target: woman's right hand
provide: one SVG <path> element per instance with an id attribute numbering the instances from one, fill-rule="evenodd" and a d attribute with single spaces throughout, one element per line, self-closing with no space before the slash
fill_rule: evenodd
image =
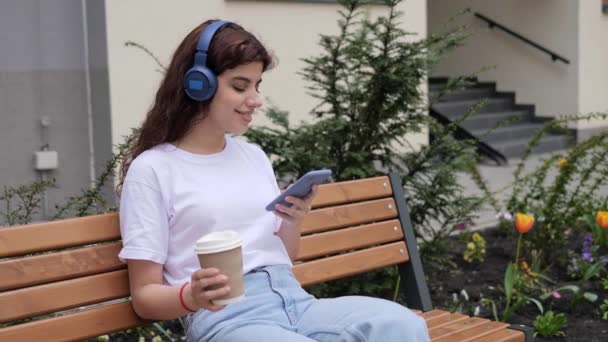
<path id="1" fill-rule="evenodd" d="M 211 301 L 226 295 L 231 291 L 227 283 L 229 278 L 225 275 L 220 273 L 218 269 L 214 268 L 203 268 L 196 271 L 191 275 L 191 280 L 189 288 L 190 292 L 189 298 L 193 301 L 191 304 L 198 309 L 203 308 L 212 311 L 217 311 L 225 308 L 222 306 L 214 305 Z"/>

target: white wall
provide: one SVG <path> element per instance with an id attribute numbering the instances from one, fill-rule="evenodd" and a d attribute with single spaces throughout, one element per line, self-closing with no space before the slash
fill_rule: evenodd
<path id="1" fill-rule="evenodd" d="M 608 14 L 603 14 L 601 10 L 601 5 L 599 0 L 595 1 L 584 0 L 579 2 L 579 19 L 580 25 L 579 36 L 580 60 L 579 75 L 579 111 L 582 113 L 599 112 L 608 112 Z M 579 128 L 586 129 L 593 127 L 604 127 L 608 126 L 608 121 L 595 120 L 588 122 L 579 122 Z"/>
<path id="2" fill-rule="evenodd" d="M 596 0 L 507 0 L 428 0 L 429 33 L 439 31 L 447 20 L 466 7 L 472 10 L 456 21 L 470 26 L 477 33 L 467 41 L 466 45 L 457 49 L 444 60 L 433 73 L 434 76 L 453 76 L 472 73 L 486 66 L 495 66 L 495 68 L 478 75 L 480 80 L 496 81 L 499 90 L 517 92 L 517 102 L 535 104 L 538 116 L 554 116 L 577 113 L 579 109 L 578 85 L 579 79 L 578 64 L 579 60 L 578 51 L 579 40 L 578 27 L 578 3 L 594 2 L 599 14 L 599 5 Z M 497 29 L 489 30 L 483 22 L 473 16 L 472 12 L 478 12 L 523 35 L 570 60 L 570 66 L 560 62 L 553 63 L 548 55 Z"/>
<path id="3" fill-rule="evenodd" d="M 159 57 L 163 64 L 168 64 L 172 53 L 184 36 L 194 27 L 209 18 L 222 18 L 236 21 L 255 34 L 269 48 L 275 52 L 279 60 L 279 66 L 265 75 L 262 90 L 264 96 L 281 108 L 290 111 L 292 122 L 296 123 L 304 119 L 309 120 L 308 112 L 317 104 L 315 99 L 306 94 L 305 83 L 297 73 L 304 65 L 299 59 L 316 55 L 320 50 L 318 45 L 319 33 L 334 33 L 338 31 L 337 23 L 339 6 L 335 4 L 267 2 L 210 0 L 164 1 L 132 0 L 106 1 L 106 9 L 112 117 L 113 144 L 118 144 L 131 128 L 139 125 L 151 103 L 162 74 L 154 71 L 156 64 L 140 50 L 123 46 L 126 41 L 134 41 L 144 45 Z M 401 19 L 405 30 L 418 33 L 418 37 L 426 38 L 426 0 L 407 0 L 399 6 L 405 14 Z M 386 11 L 384 6 L 372 6 L 369 13 L 373 16 Z M 425 143 L 427 138 L 426 133 L 412 137 L 416 142 Z M 257 124 L 264 124 L 265 120 L 260 115 L 256 120 Z"/>

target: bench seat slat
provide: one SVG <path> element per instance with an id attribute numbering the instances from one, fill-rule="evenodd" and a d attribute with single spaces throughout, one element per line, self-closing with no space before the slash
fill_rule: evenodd
<path id="1" fill-rule="evenodd" d="M 120 234 L 118 222 L 118 215 L 115 213 L 106 214 L 39 223 L 5 228 L 0 229 L 0 258 L 21 255 L 43 251 L 58 249 L 120 239 Z"/>
<path id="2" fill-rule="evenodd" d="M 521 331 L 516 330 L 506 328 L 508 329 L 503 329 L 498 331 L 476 339 L 472 340 L 472 342 L 525 342 L 525 334 Z"/>
<path id="3" fill-rule="evenodd" d="M 294 265 L 293 271 L 302 286 L 306 286 L 326 281 L 333 280 L 400 263 L 409 260 L 408 253 L 404 242 L 396 242 L 390 244 L 335 256 Z"/>
<path id="4" fill-rule="evenodd" d="M 122 246 L 121 241 L 112 243 L 75 249 L 59 252 L 16 259 L 12 259 L 0 262 L 0 287 L 2 291 L 68 279 L 126 268 L 125 264 L 121 263 L 117 256 Z"/>
<path id="5" fill-rule="evenodd" d="M 306 236 L 302 238 L 298 260 L 304 260 L 337 253 L 349 250 L 367 247 L 384 243 L 396 241 L 403 239 L 403 232 L 400 224 L 398 220 L 391 220 L 389 221 L 354 227 L 316 234 Z"/>
<path id="6" fill-rule="evenodd" d="M 427 323 L 438 318 L 450 315 L 452 314 L 448 311 L 435 309 L 420 314 L 425 320 Z"/>
<path id="7" fill-rule="evenodd" d="M 130 296 L 128 274 L 126 269 L 112 272 L 85 277 L 12 291 L 0 293 L 0 322 L 7 322 L 24 318 L 37 316 L 69 309 L 126 297 Z"/>
<path id="8" fill-rule="evenodd" d="M 389 178 L 385 176 L 357 180 L 325 184 L 319 186 L 319 191 L 312 204 L 313 208 L 350 203 L 378 198 L 387 197 L 392 194 Z"/>
<path id="9" fill-rule="evenodd" d="M 334 229 L 344 227 L 392 219 L 397 217 L 397 212 L 394 200 L 391 198 L 382 199 L 369 201 L 347 205 L 326 208 L 314 210 L 305 216 L 302 226 L 302 234 L 307 234 L 325 231 Z"/>
<path id="10" fill-rule="evenodd" d="M 130 301 L 108 305 L 48 319 L 36 321 L 0 329 L 0 341 L 38 342 L 41 341 L 72 341 L 85 339 L 146 324 L 153 323 L 148 321 L 144 321 L 135 314 Z"/>
<path id="11" fill-rule="evenodd" d="M 476 327 L 484 324 L 490 320 L 477 317 L 469 317 L 465 316 L 466 319 L 457 321 L 450 324 L 439 327 L 429 329 L 429 334 L 432 340 L 453 335 Z"/>
<path id="12" fill-rule="evenodd" d="M 500 322 L 490 321 L 488 320 L 483 324 L 476 326 L 476 327 L 447 336 L 446 336 L 433 340 L 433 342 L 463 342 L 474 341 L 474 340 L 498 331 L 506 329 L 508 326 L 508 324 Z"/>
<path id="13" fill-rule="evenodd" d="M 457 313 L 449 313 L 448 315 L 444 315 L 427 320 L 427 326 L 430 330 L 448 325 L 459 321 L 468 319 L 470 317 L 463 314 Z"/>
<path id="14" fill-rule="evenodd" d="M 424 318 L 431 334 L 431 342 L 525 342 L 525 335 L 520 331 L 508 329 L 509 325 L 506 323 L 493 321 L 477 317 L 471 317 L 458 313 L 453 313 L 443 310 L 434 309 L 426 312 L 421 312 L 417 310 L 411 310 L 416 314 Z M 454 331 L 446 334 L 450 330 Z"/>

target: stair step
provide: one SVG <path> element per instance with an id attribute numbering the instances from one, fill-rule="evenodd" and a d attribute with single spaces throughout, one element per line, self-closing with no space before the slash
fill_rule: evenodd
<path id="1" fill-rule="evenodd" d="M 486 131 L 495 127 L 500 123 L 511 118 L 514 120 L 510 124 L 521 123 L 527 123 L 531 122 L 533 116 L 528 110 L 519 110 L 517 111 L 510 111 L 490 113 L 478 113 L 474 114 L 461 123 L 462 127 L 470 131 Z M 459 118 L 452 118 L 452 120 L 456 120 Z"/>
<path id="2" fill-rule="evenodd" d="M 542 137 L 537 146 L 532 151 L 532 153 L 546 153 L 560 150 L 567 149 L 570 143 L 570 137 L 563 135 L 547 135 Z M 522 139 L 520 140 L 506 141 L 500 144 L 495 144 L 494 147 L 495 148 L 508 158 L 518 158 L 522 156 L 528 145 L 530 139 Z"/>
<path id="3" fill-rule="evenodd" d="M 494 82 L 479 82 L 463 81 L 458 88 L 463 89 L 489 89 L 494 91 L 496 90 L 496 86 Z M 447 87 L 447 82 L 440 83 L 428 83 L 429 92 L 436 92 L 445 91 L 446 85 Z"/>
<path id="4" fill-rule="evenodd" d="M 487 133 L 489 129 L 477 129 L 470 132 L 477 137 L 483 137 L 482 140 L 491 145 L 494 143 L 500 143 L 504 140 L 525 138 L 530 139 L 535 136 L 536 133 L 544 127 L 544 125 L 539 123 L 517 123 L 498 128 L 488 134 Z"/>
<path id="5" fill-rule="evenodd" d="M 459 89 L 454 89 L 448 93 L 445 89 L 450 78 L 446 77 L 430 77 L 428 85 L 432 112 L 444 116 L 453 122 L 457 121 L 470 111 L 479 101 L 484 101 L 484 105 L 460 124 L 465 129 L 508 158 L 514 158 L 521 157 L 531 139 L 544 127 L 546 122 L 553 119 L 536 117 L 534 105 L 523 105 L 515 103 L 515 92 L 500 92 L 496 90 L 496 82 L 480 82 L 475 78 L 464 80 L 460 85 Z M 568 148 L 572 141 L 571 136 L 557 130 L 552 130 L 541 138 L 538 145 L 533 149 L 532 153 L 544 153 Z M 502 127 L 496 128 L 503 120 Z"/>
<path id="6" fill-rule="evenodd" d="M 432 105 L 433 108 L 441 113 L 449 113 L 451 117 L 459 117 L 468 112 L 480 100 L 464 100 L 460 101 L 440 102 Z M 507 96 L 503 97 L 492 97 L 485 100 L 485 104 L 479 108 L 478 112 L 496 112 L 515 109 L 515 103 L 512 96 Z"/>
<path id="7" fill-rule="evenodd" d="M 488 98 L 492 97 L 495 93 L 494 89 L 487 87 L 480 87 L 478 88 L 468 88 L 456 90 L 446 93 L 441 94 L 441 91 L 430 91 L 431 99 L 435 100 L 435 102 L 458 101 L 475 99 Z"/>

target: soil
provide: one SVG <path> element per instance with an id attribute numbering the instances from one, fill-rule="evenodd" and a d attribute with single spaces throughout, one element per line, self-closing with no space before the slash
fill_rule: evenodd
<path id="1" fill-rule="evenodd" d="M 491 308 L 480 305 L 480 299 L 483 297 L 496 299 L 499 294 L 497 287 L 501 286 L 504 282 L 504 272 L 506 267 L 513 259 L 513 252 L 515 248 L 514 238 L 499 229 L 493 228 L 480 233 L 486 239 L 486 259 L 481 263 L 470 264 L 461 259 L 465 244 L 457 239 L 452 239 L 450 247 L 450 258 L 456 265 L 455 269 L 426 273 L 430 278 L 428 283 L 434 306 L 439 308 L 457 310 L 469 315 L 473 315 L 475 307 L 480 306 L 479 316 L 493 318 Z M 602 288 L 599 280 L 594 280 L 586 285 L 585 289 L 598 295 L 598 300 L 594 303 L 583 301 L 571 309 L 572 296 L 565 294 L 559 299 L 551 299 L 544 303 L 545 310 L 551 309 L 555 312 L 565 313 L 567 317 L 567 327 L 563 330 L 566 336 L 558 337 L 545 337 L 537 336 L 534 341 L 564 341 L 573 342 L 578 341 L 593 342 L 608 341 L 608 321 L 602 320 L 598 312 L 600 303 L 608 297 L 608 292 Z M 539 313 L 535 305 L 527 304 L 516 314 L 511 317 L 508 323 L 521 324 L 532 326 L 535 318 Z M 559 269 L 552 267 L 544 274 L 557 282 L 552 288 L 575 283 L 567 277 L 566 269 Z M 582 237 L 573 239 L 571 249 L 580 250 Z M 460 293 L 464 288 L 470 300 L 466 301 Z M 457 294 L 458 302 L 454 302 L 453 293 Z"/>

